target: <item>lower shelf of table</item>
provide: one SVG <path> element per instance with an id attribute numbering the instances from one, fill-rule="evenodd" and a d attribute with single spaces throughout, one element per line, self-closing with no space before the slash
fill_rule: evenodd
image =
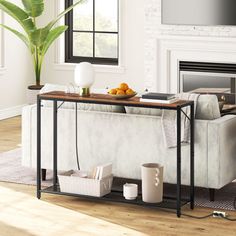
<path id="1" fill-rule="evenodd" d="M 176 209 L 177 203 L 176 199 L 175 199 L 171 197 L 164 197 L 162 202 L 160 203 L 146 203 L 142 201 L 142 198 L 140 194 L 139 195 L 136 200 L 127 200 L 123 197 L 123 193 L 119 191 L 111 191 L 111 193 L 106 195 L 102 197 L 97 197 L 84 195 L 72 193 L 65 192 L 61 192 L 59 186 L 56 186 L 56 189 L 52 186 L 49 187 L 41 190 L 41 192 L 45 193 L 63 195 L 69 196 L 78 197 L 85 199 L 91 199 L 94 201 L 106 201 L 124 203 L 137 205 L 141 205 L 146 207 L 155 208 L 161 208 Z M 180 203 L 181 207 L 187 204 L 190 201 L 187 199 L 182 199 Z"/>

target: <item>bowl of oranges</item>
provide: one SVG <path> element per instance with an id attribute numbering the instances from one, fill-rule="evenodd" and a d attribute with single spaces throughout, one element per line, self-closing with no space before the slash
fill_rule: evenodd
<path id="1" fill-rule="evenodd" d="M 121 83 L 118 88 L 113 88 L 108 91 L 108 94 L 115 98 L 116 99 L 125 99 L 133 97 L 138 94 L 135 91 L 129 87 L 128 84 L 124 83 Z"/>

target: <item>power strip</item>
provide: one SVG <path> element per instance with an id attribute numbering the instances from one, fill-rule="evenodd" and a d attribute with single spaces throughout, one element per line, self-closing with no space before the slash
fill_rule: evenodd
<path id="1" fill-rule="evenodd" d="M 218 218 L 226 218 L 227 215 L 226 212 L 217 211 L 213 211 L 213 217 Z"/>

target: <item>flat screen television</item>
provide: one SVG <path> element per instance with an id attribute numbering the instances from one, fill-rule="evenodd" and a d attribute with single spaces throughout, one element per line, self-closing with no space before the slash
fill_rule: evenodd
<path id="1" fill-rule="evenodd" d="M 228 25 L 236 25 L 236 0 L 162 0 L 162 24 L 183 25 L 203 25 L 207 26 Z"/>

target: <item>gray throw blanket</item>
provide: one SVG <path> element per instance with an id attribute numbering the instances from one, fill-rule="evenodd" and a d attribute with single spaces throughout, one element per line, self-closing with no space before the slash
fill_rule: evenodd
<path id="1" fill-rule="evenodd" d="M 176 111 L 167 110 L 163 110 L 162 115 L 161 121 L 162 125 L 163 134 L 166 146 L 167 148 L 176 147 L 177 145 L 177 130 L 176 121 L 177 115 Z M 190 123 L 188 119 L 186 118 L 184 114 L 181 114 L 181 142 L 188 143 L 190 139 Z M 188 93 L 182 93 L 177 95 L 178 98 L 182 100 L 190 100 L 194 101 L 194 114 L 196 114 L 196 107 L 198 98 L 200 94 Z M 190 113 L 190 108 L 189 106 L 185 108 L 182 109 L 189 117 Z"/>

